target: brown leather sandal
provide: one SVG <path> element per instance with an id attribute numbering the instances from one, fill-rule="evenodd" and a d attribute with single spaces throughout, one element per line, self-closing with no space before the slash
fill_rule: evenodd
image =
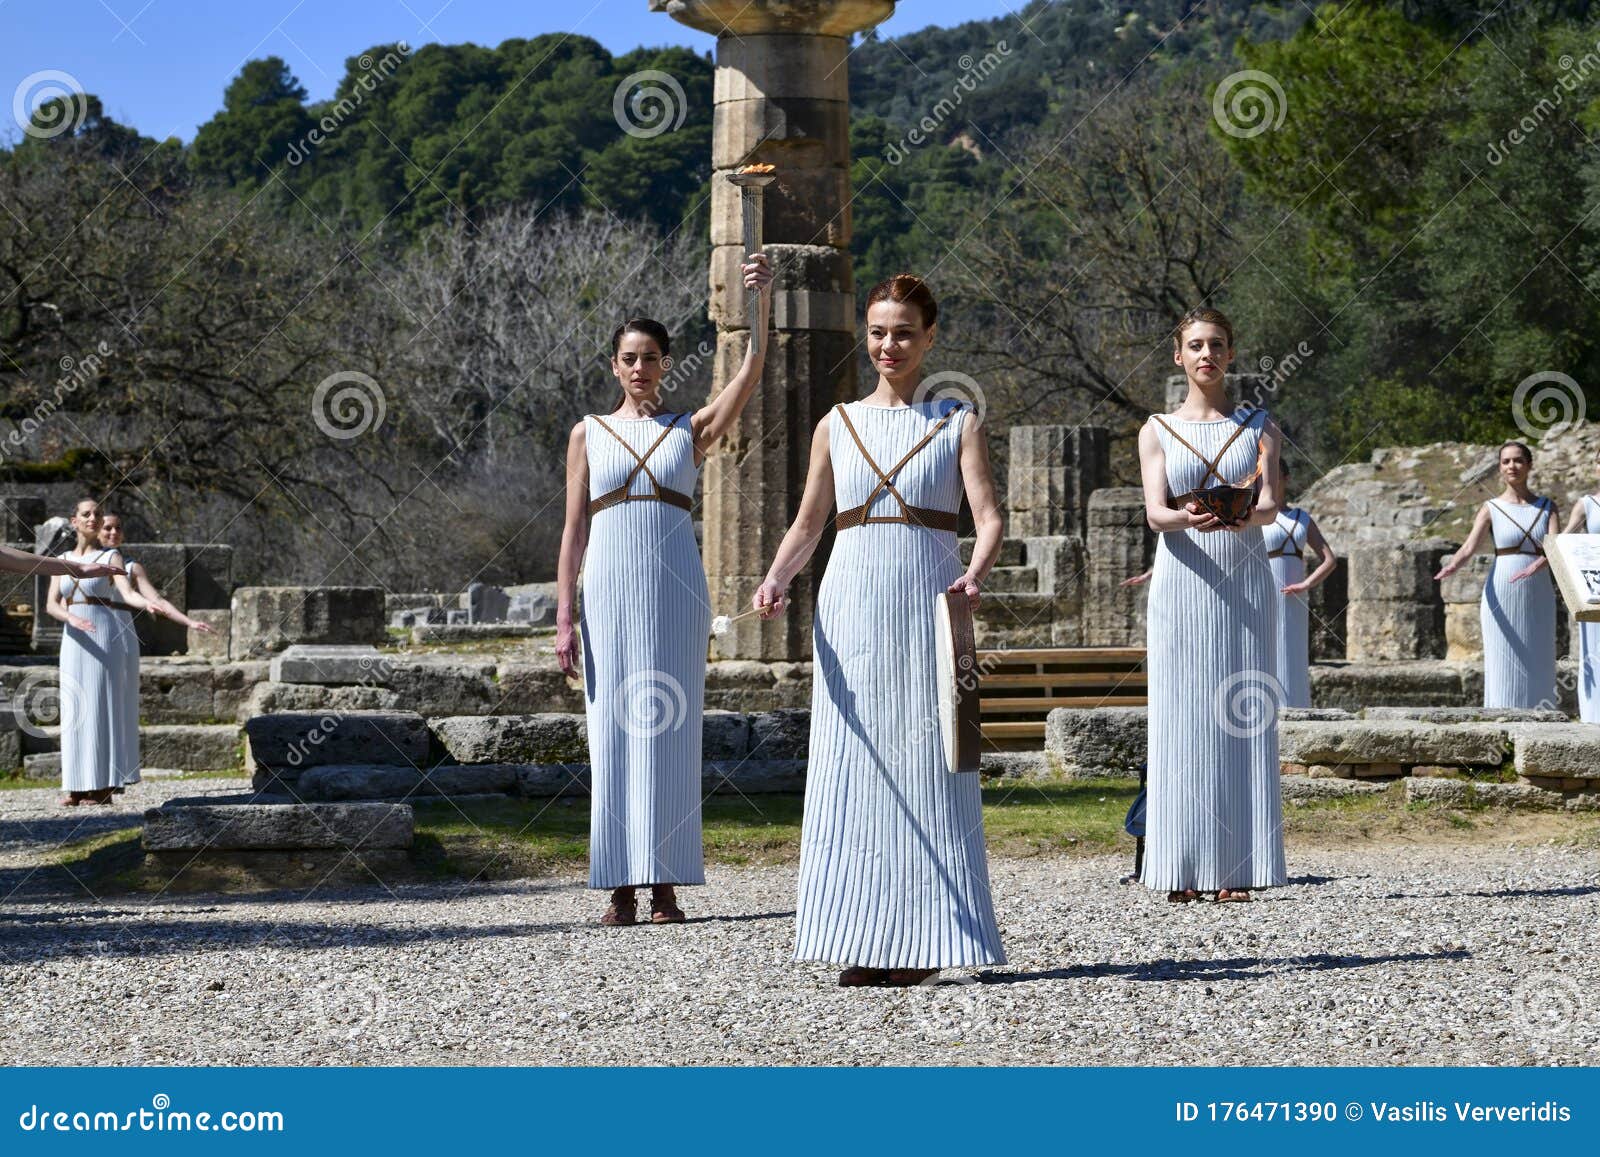
<path id="1" fill-rule="evenodd" d="M 1199 899 L 1199 893 L 1194 890 L 1191 889 L 1187 890 L 1177 890 L 1169 891 L 1167 898 L 1170 903 L 1187 903 L 1195 901 Z"/>
<path id="2" fill-rule="evenodd" d="M 1250 890 L 1236 889 L 1220 889 L 1215 898 L 1217 903 L 1243 903 L 1252 901 L 1252 896 Z"/>
<path id="3" fill-rule="evenodd" d="M 888 970 L 858 966 L 851 966 L 840 973 L 837 984 L 841 987 L 882 987 L 887 985 L 889 976 Z"/>
<path id="4" fill-rule="evenodd" d="M 676 902 L 675 891 L 671 885 L 652 886 L 651 915 L 651 923 L 656 924 L 683 923 L 686 919 L 686 915 Z"/>
<path id="5" fill-rule="evenodd" d="M 895 969 L 889 971 L 886 981 L 887 985 L 897 987 L 912 987 L 921 985 L 930 978 L 938 974 L 939 969 Z"/>
<path id="6" fill-rule="evenodd" d="M 637 900 L 632 888 L 614 890 L 609 904 L 599 922 L 602 926 L 630 926 L 637 923 Z"/>

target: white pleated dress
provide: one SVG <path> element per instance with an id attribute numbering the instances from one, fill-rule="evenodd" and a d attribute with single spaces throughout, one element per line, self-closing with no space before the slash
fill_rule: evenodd
<path id="1" fill-rule="evenodd" d="M 1495 550 L 1517 550 L 1517 554 L 1496 554 L 1480 602 L 1480 620 L 1484 659 L 1484 706 L 1492 708 L 1555 708 L 1559 702 L 1556 689 L 1556 593 L 1548 567 L 1516 583 L 1510 577 L 1537 559 L 1545 535 L 1550 505 L 1547 498 L 1538 498 L 1534 504 L 1507 504 L 1492 499 L 1489 503 Z"/>
<path id="2" fill-rule="evenodd" d="M 965 571 L 955 532 L 904 523 L 869 523 L 838 531 L 820 588 L 814 623 L 813 698 L 799 870 L 795 959 L 889 969 L 945 968 L 1003 963 L 1004 957 L 990 893 L 978 774 L 949 772 L 938 725 L 934 599 Z M 967 411 L 947 399 L 900 408 L 854 402 L 844 407 L 869 454 L 886 472 L 949 414 L 931 441 L 894 475 L 895 488 L 910 506 L 957 512 L 963 494 L 958 449 Z M 843 511 L 862 505 L 879 481 L 835 409 L 829 420 L 830 454 L 838 508 Z M 868 517 L 899 515 L 900 504 L 886 491 L 873 500 Z"/>
<path id="3" fill-rule="evenodd" d="M 1277 598 L 1278 620 L 1276 647 L 1276 675 L 1282 690 L 1281 705 L 1287 707 L 1311 707 L 1309 673 L 1309 618 L 1307 593 L 1284 595 L 1280 588 L 1304 580 L 1306 572 L 1304 554 L 1310 516 L 1303 510 L 1286 507 L 1280 511 L 1271 525 L 1261 528 Z"/>
<path id="4" fill-rule="evenodd" d="M 1600 622 L 1579 623 L 1579 672 L 1578 701 L 1581 722 L 1600 723 Z M 1585 531 L 1589 534 L 1600 534 L 1600 501 L 1592 495 L 1586 495 L 1582 500 L 1586 518 Z"/>
<path id="5" fill-rule="evenodd" d="M 702 718 L 711 615 L 706 579 L 688 510 L 661 500 L 628 500 L 592 513 L 582 583 L 581 615 L 587 724 L 592 785 L 589 887 L 599 889 L 652 884 L 704 883 L 701 816 Z M 627 484 L 632 497 L 656 492 L 650 474 L 663 487 L 692 496 L 698 475 L 688 413 L 637 419 L 585 417 L 591 501 Z M 634 468 L 646 453 L 648 472 Z"/>
<path id="6" fill-rule="evenodd" d="M 140 781 L 139 723 L 139 654 L 136 630 L 130 612 L 72 600 L 90 598 L 122 601 L 111 578 L 76 579 L 59 575 L 54 580 L 71 612 L 95 625 L 92 633 L 65 626 L 59 654 L 62 790 L 84 792 L 118 788 Z M 72 562 L 108 562 L 118 557 L 114 550 L 62 556 Z"/>
<path id="7" fill-rule="evenodd" d="M 1237 530 L 1166 532 L 1159 536 L 1147 608 L 1148 729 L 1147 845 L 1141 881 L 1158 891 L 1262 888 L 1286 882 L 1277 729 L 1277 597 L 1260 527 Z M 1230 484 L 1248 477 L 1256 463 L 1266 411 L 1240 409 L 1228 418 L 1206 422 L 1161 416 L 1175 431 L 1208 457 L 1217 455 L 1239 426 L 1245 427 L 1216 465 Z M 1157 422 L 1155 429 L 1164 452 L 1169 495 L 1178 496 L 1208 483 L 1204 464 Z"/>

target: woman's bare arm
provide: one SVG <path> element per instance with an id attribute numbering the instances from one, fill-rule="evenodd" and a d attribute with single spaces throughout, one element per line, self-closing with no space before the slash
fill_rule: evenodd
<path id="1" fill-rule="evenodd" d="M 1478 549 L 1488 531 L 1491 518 L 1490 507 L 1486 504 L 1481 506 L 1475 517 L 1473 526 L 1464 543 L 1441 568 L 1435 576 L 1435 580 L 1441 580 L 1455 573 Z"/>
<path id="2" fill-rule="evenodd" d="M 766 338 L 770 313 L 772 273 L 765 254 L 753 254 L 743 268 L 745 288 L 759 288 L 761 292 L 758 316 L 750 319 L 753 335 L 740 368 L 716 396 L 691 415 L 691 431 L 696 449 L 697 464 L 716 449 L 717 444 L 736 424 L 762 376 L 768 343 Z"/>
<path id="3" fill-rule="evenodd" d="M 1322 534 L 1314 519 L 1307 517 L 1306 546 L 1318 553 L 1320 561 L 1317 567 L 1299 582 L 1285 585 L 1282 590 L 1285 594 L 1296 594 L 1311 590 L 1322 583 L 1333 572 L 1337 565 L 1337 558 Z"/>
<path id="4" fill-rule="evenodd" d="M 89 633 L 94 633 L 94 624 L 86 618 L 71 613 L 62 595 L 59 575 L 49 583 L 46 609 L 46 614 L 71 627 Z"/>
<path id="5" fill-rule="evenodd" d="M 827 526 L 836 499 L 829 447 L 829 417 L 825 416 L 816 427 L 812 442 L 806 483 L 797 515 L 780 544 L 765 579 L 753 597 L 752 606 L 761 610 L 761 618 L 770 618 L 786 610 L 786 592 L 793 579 L 809 562 Z"/>
<path id="6" fill-rule="evenodd" d="M 966 497 L 974 518 L 975 538 L 972 557 L 963 575 L 948 588 L 951 592 L 964 591 L 975 608 L 980 598 L 979 585 L 998 559 L 1004 532 L 1003 517 L 1000 510 L 988 451 L 987 436 L 980 419 L 975 414 L 962 426 L 960 446 L 960 466 Z"/>
<path id="7" fill-rule="evenodd" d="M 586 424 L 580 420 L 570 432 L 566 468 L 567 485 L 563 533 L 558 558 L 558 591 L 556 653 L 561 668 L 568 677 L 576 677 L 578 646 L 573 617 L 577 599 L 578 577 L 586 549 L 589 530 L 589 474 L 586 447 Z"/>
<path id="8" fill-rule="evenodd" d="M 1141 430 L 1138 441 L 1147 523 L 1152 530 L 1165 533 L 1189 530 L 1210 531 L 1222 529 L 1224 524 L 1192 502 L 1182 509 L 1174 510 L 1167 505 L 1169 496 L 1164 456 L 1153 422 L 1147 422 Z"/>

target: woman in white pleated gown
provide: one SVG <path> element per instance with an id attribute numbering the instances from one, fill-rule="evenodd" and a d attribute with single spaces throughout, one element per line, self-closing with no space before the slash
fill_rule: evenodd
<path id="1" fill-rule="evenodd" d="M 783 612 L 789 585 L 808 562 L 837 505 L 836 536 L 822 581 L 813 622 L 813 699 L 797 895 L 795 960 L 845 964 L 838 983 L 846 987 L 919 984 L 946 968 L 1002 963 L 1005 959 L 990 895 L 978 773 L 951 772 L 938 723 L 935 597 L 944 592 L 961 592 L 976 606 L 980 583 L 997 558 L 1003 532 L 983 431 L 972 408 L 951 399 L 925 396 L 921 363 L 934 341 L 937 305 L 922 279 L 902 274 L 876 286 L 868 295 L 866 349 L 879 375 L 875 391 L 865 399 L 838 406 L 816 427 L 801 507 L 753 601 L 766 618 Z M 962 568 L 956 520 L 964 492 L 973 512 L 976 540 L 970 565 Z"/>
<path id="2" fill-rule="evenodd" d="M 1578 634 L 1578 691 L 1577 696 L 1580 720 L 1587 723 L 1600 723 L 1600 622 L 1580 622 Z M 1574 509 L 1565 529 L 1566 533 L 1600 534 L 1600 495 L 1590 494 L 1583 497 Z"/>
<path id="3" fill-rule="evenodd" d="M 1505 486 L 1501 494 L 1480 507 L 1467 539 L 1435 576 L 1439 581 L 1458 571 L 1486 539 L 1492 543 L 1495 557 L 1480 600 L 1480 621 L 1484 659 L 1484 706 L 1488 708 L 1556 708 L 1560 704 L 1556 686 L 1556 594 L 1541 543 L 1558 521 L 1555 501 L 1535 495 L 1529 487 L 1533 453 L 1524 443 L 1507 441 L 1499 450 L 1499 471 Z"/>
<path id="4" fill-rule="evenodd" d="M 693 492 L 702 461 L 734 426 L 761 377 L 763 360 L 753 342 L 738 372 L 708 404 L 689 413 L 662 410 L 662 380 L 670 365 L 670 334 L 656 321 L 635 318 L 614 331 L 612 369 L 624 393 L 613 414 L 587 416 L 570 431 L 566 519 L 558 563 L 557 658 L 569 678 L 579 672 L 579 626 L 591 777 L 590 888 L 612 892 L 600 922 L 613 927 L 636 924 L 636 887 L 652 887 L 652 923 L 683 922 L 674 886 L 704 883 L 701 814 L 703 700 L 711 618 L 706 578 L 692 524 Z M 762 290 L 760 316 L 752 320 L 764 351 L 771 273 L 764 255 L 750 255 L 742 267 L 746 286 Z M 583 575 L 581 614 L 575 617 L 580 567 Z"/>
<path id="5" fill-rule="evenodd" d="M 1309 592 L 1326 579 L 1338 563 L 1311 514 L 1302 508 L 1284 505 L 1271 523 L 1261 528 L 1277 595 L 1278 619 L 1275 672 L 1281 689 L 1281 706 L 1304 708 L 1312 706 L 1309 673 Z M 1308 547 L 1319 556 L 1318 566 L 1308 574 L 1304 558 Z M 1291 473 L 1287 462 L 1280 462 L 1280 476 L 1286 488 Z"/>
<path id="6" fill-rule="evenodd" d="M 1225 372 L 1233 357 L 1233 330 L 1226 316 L 1213 309 L 1195 309 L 1186 314 L 1174 334 L 1174 359 L 1189 380 L 1186 400 L 1173 414 L 1153 416 L 1138 435 L 1147 522 L 1159 535 L 1147 609 L 1148 741 L 1147 846 L 1141 881 L 1176 902 L 1212 893 L 1219 902 L 1248 900 L 1253 889 L 1285 883 L 1277 729 L 1277 597 L 1261 530 L 1278 514 L 1280 434 L 1264 411 L 1235 406 L 1225 394 Z M 1239 524 L 1226 525 L 1184 497 L 1194 489 L 1225 484 L 1246 487 L 1259 476 L 1257 503 Z"/>
<path id="7" fill-rule="evenodd" d="M 82 568 L 102 568 L 94 577 L 59 576 L 51 583 L 46 612 L 64 624 L 59 660 L 60 746 L 64 806 L 112 803 L 112 796 L 128 784 L 139 782 L 139 647 L 132 614 L 145 609 L 188 624 L 180 613 L 154 605 L 133 588 L 118 551 L 99 546 L 100 512 L 96 500 L 84 499 L 77 504 L 71 521 L 77 536 L 76 548 L 63 559 Z"/>

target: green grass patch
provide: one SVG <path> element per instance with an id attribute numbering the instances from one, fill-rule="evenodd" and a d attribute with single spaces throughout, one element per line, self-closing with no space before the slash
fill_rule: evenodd
<path id="1" fill-rule="evenodd" d="M 589 812 L 587 799 L 481 799 L 473 801 L 416 803 L 416 839 L 409 859 L 414 880 L 507 879 L 583 875 L 588 858 Z M 1466 843 L 1505 839 L 1549 841 L 1577 847 L 1600 847 L 1600 817 L 1559 812 L 1521 812 L 1470 804 L 1463 807 L 1408 802 L 1398 784 L 1384 793 L 1284 805 L 1285 828 L 1292 855 L 1296 848 Z M 1133 842 L 1122 830 L 1122 820 L 1138 788 L 1131 780 L 1111 779 L 1048 783 L 1008 780 L 983 787 L 985 833 L 991 854 L 1001 857 L 1132 854 Z M 783 864 L 798 857 L 803 800 L 799 794 L 741 795 L 714 795 L 703 803 L 703 835 L 707 862 L 727 866 Z M 68 888 L 81 884 L 95 891 L 186 889 L 182 881 L 145 869 L 137 827 L 73 842 L 42 855 L 40 873 Z"/>

